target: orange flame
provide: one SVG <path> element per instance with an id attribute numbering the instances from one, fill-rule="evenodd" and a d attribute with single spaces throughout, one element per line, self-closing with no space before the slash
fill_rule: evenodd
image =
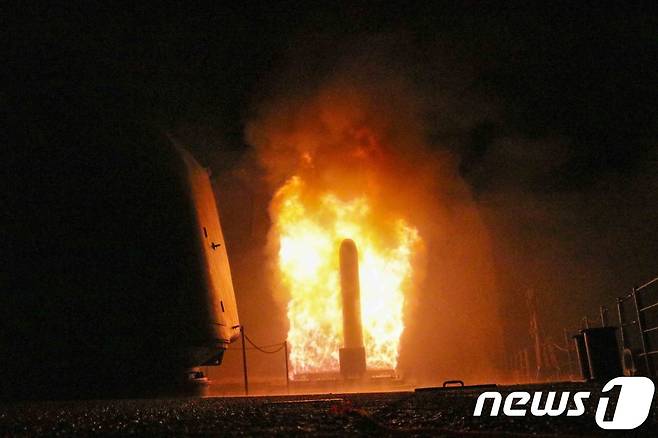
<path id="1" fill-rule="evenodd" d="M 341 240 L 348 238 L 354 240 L 359 251 L 359 272 L 361 284 L 361 314 L 368 369 L 395 369 L 397 365 L 399 341 L 404 328 L 403 315 L 405 295 L 411 288 L 413 251 L 420 239 L 416 229 L 401 218 L 378 218 L 365 194 L 346 201 L 330 191 L 318 192 L 310 189 L 300 176 L 292 176 L 278 189 L 272 204 L 273 227 L 279 242 L 278 263 L 280 278 L 290 294 L 287 312 L 290 326 L 289 333 L 291 373 L 295 375 L 338 370 L 338 349 L 343 346 L 338 253 Z"/>

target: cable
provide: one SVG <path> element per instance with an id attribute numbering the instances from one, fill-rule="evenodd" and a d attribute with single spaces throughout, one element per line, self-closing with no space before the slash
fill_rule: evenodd
<path id="1" fill-rule="evenodd" d="M 244 335 L 245 339 L 257 350 L 267 354 L 272 354 L 277 353 L 282 350 L 285 346 L 286 342 L 281 343 L 277 344 L 273 344 L 268 346 L 261 347 L 257 345 L 245 334 Z M 275 350 L 269 351 L 263 348 L 274 346 L 277 346 L 277 345 L 280 347 Z"/>

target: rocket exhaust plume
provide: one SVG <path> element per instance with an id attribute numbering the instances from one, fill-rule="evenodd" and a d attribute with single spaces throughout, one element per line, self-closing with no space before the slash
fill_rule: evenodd
<path id="1" fill-rule="evenodd" d="M 359 282 L 358 252 L 355 243 L 350 239 L 344 239 L 341 244 L 339 253 L 340 257 L 340 279 L 343 314 L 343 329 L 344 347 L 339 352 L 340 371 L 344 378 L 359 377 L 365 372 L 366 366 L 365 350 L 363 346 L 363 341 L 361 317 L 360 287 Z"/>

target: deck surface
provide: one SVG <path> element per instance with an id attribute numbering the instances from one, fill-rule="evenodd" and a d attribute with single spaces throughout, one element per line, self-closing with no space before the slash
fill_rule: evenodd
<path id="1" fill-rule="evenodd" d="M 472 417 L 477 397 L 483 390 L 458 390 L 446 391 L 307 395 L 256 397 L 111 400 L 3 402 L 0 406 L 0 436 L 68 435 L 164 435 L 175 436 L 195 434 L 224 436 L 231 435 L 251 436 L 266 435 L 308 435 L 335 436 L 339 435 L 412 436 L 485 436 L 506 433 L 516 435 L 598 436 L 612 434 L 597 427 L 594 417 L 598 396 L 597 388 L 580 384 L 509 386 L 498 388 L 503 394 L 512 391 L 526 390 L 531 393 L 538 390 L 592 391 L 586 414 L 580 417 L 483 417 Z M 658 436 L 657 402 L 655 397 L 649 417 L 641 427 L 633 431 L 613 433 L 619 436 Z"/>

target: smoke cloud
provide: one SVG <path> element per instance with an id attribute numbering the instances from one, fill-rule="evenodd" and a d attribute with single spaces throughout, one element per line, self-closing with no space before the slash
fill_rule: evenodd
<path id="1" fill-rule="evenodd" d="M 262 101 L 247 127 L 247 141 L 254 146 L 256 158 L 264 170 L 264 177 L 271 190 L 275 191 L 291 176 L 297 175 L 307 182 L 309 193 L 305 196 L 331 191 L 346 200 L 362 195 L 368 196 L 378 221 L 371 225 L 382 227 L 391 223 L 387 218 L 401 218 L 418 229 L 422 244 L 415 253 L 413 283 L 406 300 L 404 315 L 405 329 L 401 339 L 399 369 L 410 378 L 432 383 L 447 378 L 484 379 L 493 377 L 500 362 L 502 339 L 497 290 L 490 239 L 470 190 L 459 174 L 459 162 L 453 151 L 430 140 L 432 129 L 428 124 L 433 108 L 405 69 L 380 55 L 360 56 L 341 62 L 331 75 L 315 82 L 312 86 L 286 87 L 285 92 Z M 271 232 L 267 255 L 272 265 L 271 286 L 283 304 L 287 300 L 285 289 L 280 287 L 274 264 L 278 249 L 276 235 Z M 383 233 L 394 234 L 392 229 L 381 229 Z M 277 209 L 275 201 L 269 208 Z"/>

